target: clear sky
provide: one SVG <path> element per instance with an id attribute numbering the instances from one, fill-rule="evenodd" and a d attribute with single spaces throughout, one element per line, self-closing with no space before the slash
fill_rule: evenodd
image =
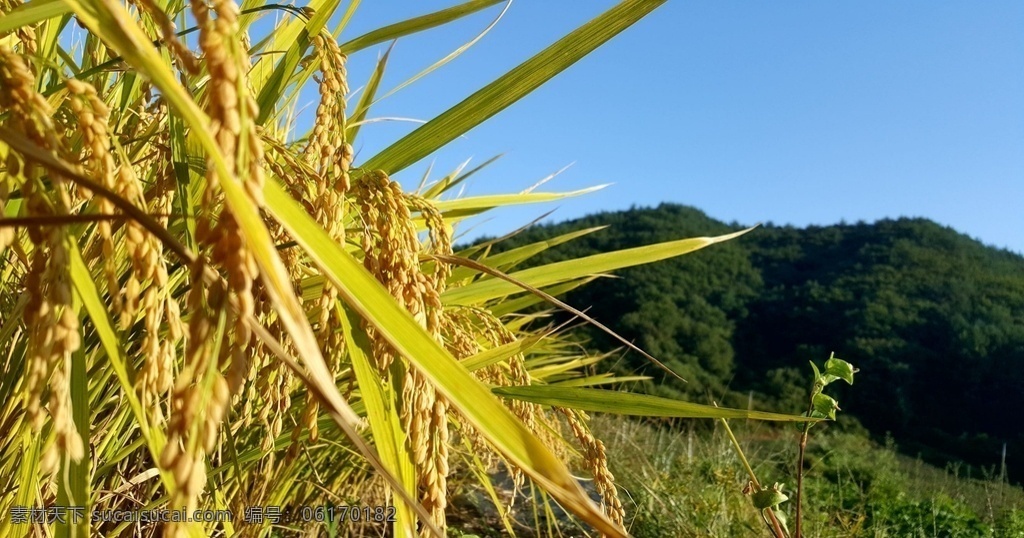
<path id="1" fill-rule="evenodd" d="M 696 206 L 718 220 L 802 225 L 908 216 L 926 217 L 999 247 L 1024 253 L 1024 2 L 879 2 L 722 2 L 674 0 L 666 4 L 530 95 L 397 177 L 413 189 L 431 163 L 435 180 L 471 156 L 477 164 L 498 153 L 506 156 L 471 179 L 465 195 L 519 191 L 567 165 L 573 166 L 540 189 L 564 191 L 613 182 L 604 190 L 575 199 L 492 212 L 487 221 L 460 228 L 467 238 L 508 232 L 555 208 L 550 222 L 598 211 L 675 202 Z M 489 34 L 459 58 L 375 106 L 370 117 L 432 118 L 615 3 L 604 0 L 516 1 Z M 502 11 L 499 5 L 452 25 L 398 40 L 381 90 L 386 91 L 473 38 Z M 364 2 L 341 41 L 390 22 L 453 5 L 454 1 Z M 408 122 L 383 122 L 365 126 L 357 143 L 357 164 L 417 126 Z M 349 65 L 350 86 L 362 87 L 384 45 L 353 55 Z"/>

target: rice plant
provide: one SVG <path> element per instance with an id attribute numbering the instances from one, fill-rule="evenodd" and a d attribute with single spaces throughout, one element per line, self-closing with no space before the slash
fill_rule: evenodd
<path id="1" fill-rule="evenodd" d="M 684 254 L 733 236 L 682 240 L 518 271 L 513 267 L 554 243 L 546 242 L 490 256 L 487 244 L 455 252 L 451 238 L 458 222 L 500 205 L 549 200 L 578 193 L 544 193 L 448 198 L 449 191 L 475 171 L 456 171 L 419 191 L 406 191 L 396 179 L 401 172 L 519 99 L 656 8 L 663 0 L 625 0 L 380 152 L 357 163 L 352 147 L 375 98 L 388 56 L 382 57 L 355 104 L 350 99 L 347 58 L 380 43 L 445 24 L 500 3 L 494 0 L 474 0 L 353 37 L 345 29 L 359 1 L 313 0 L 303 7 L 228 1 L 3 0 L 0 38 L 0 536 L 276 536 L 288 534 L 384 532 L 397 536 L 445 536 L 453 468 L 468 469 L 485 484 L 497 465 L 508 469 L 516 488 L 537 487 L 591 532 L 625 537 L 624 512 L 601 442 L 590 433 L 586 411 L 734 418 L 752 414 L 591 388 L 616 379 L 584 373 L 599 357 L 584 357 L 553 329 L 520 312 L 553 296 L 615 269 Z M 308 132 L 293 132 L 300 91 L 311 83 L 319 87 L 315 119 Z M 598 499 L 590 498 L 568 468 L 577 456 L 597 484 Z M 270 15 L 280 20 L 261 34 L 254 24 Z M 511 532 L 512 506 L 501 506 L 502 524 Z M 800 420 L 782 415 L 754 414 L 766 420 Z"/>

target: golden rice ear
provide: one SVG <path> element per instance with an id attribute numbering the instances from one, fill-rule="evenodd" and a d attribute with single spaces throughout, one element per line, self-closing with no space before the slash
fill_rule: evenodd
<path id="1" fill-rule="evenodd" d="M 38 51 L 37 24 L 31 24 L 18 27 L 14 31 L 14 36 L 18 45 L 12 47 L 27 57 L 32 57 L 36 55 Z M 9 13 L 25 3 L 21 0 L 0 0 L 0 13 Z"/>
<path id="2" fill-rule="evenodd" d="M 420 245 L 410 211 L 410 206 L 425 212 L 431 212 L 432 206 L 421 200 L 410 203 L 397 182 L 393 182 L 382 171 L 363 175 L 353 187 L 353 194 L 358 205 L 363 226 L 361 239 L 364 252 L 364 265 L 413 316 L 435 340 L 441 341 L 442 315 L 440 296 L 446 277 L 443 269 L 437 265 L 433 274 L 426 274 L 419 262 Z M 448 405 L 421 372 L 407 366 L 402 383 L 402 403 L 401 416 L 418 475 L 423 504 L 438 528 L 444 528 L 447 502 L 447 477 L 449 473 L 449 440 Z M 379 371 L 384 375 L 389 369 L 395 354 L 390 344 L 367 323 L 363 327 L 374 343 L 375 357 Z M 430 213 L 436 218 L 435 247 L 450 249 L 450 239 L 438 212 Z"/>
<path id="3" fill-rule="evenodd" d="M 413 210 L 418 211 L 423 218 L 428 229 L 432 253 L 446 256 L 451 255 L 453 251 L 452 242 L 452 229 L 445 221 L 440 211 L 433 202 L 422 197 L 410 194 L 406 196 L 407 203 Z M 433 282 L 433 287 L 437 290 L 438 294 L 443 293 L 452 270 L 451 264 L 436 259 L 434 263 L 434 269 L 431 275 Z"/>
<path id="4" fill-rule="evenodd" d="M 161 42 L 170 50 L 174 59 L 181 68 L 191 74 L 199 74 L 199 61 L 196 57 L 177 37 L 177 28 L 169 16 L 151 0 L 128 0 L 138 8 L 140 14 L 144 13 L 153 19 L 160 31 Z"/>
<path id="5" fill-rule="evenodd" d="M 67 231 L 60 226 L 30 227 L 28 235 L 32 243 L 31 260 L 25 280 L 29 300 L 25 310 L 25 323 L 28 334 L 26 370 L 26 381 L 23 386 L 23 396 L 29 424 L 38 435 L 42 433 L 45 420 L 42 407 L 45 390 L 49 388 L 45 403 L 52 422 L 54 441 L 46 446 L 40 469 L 43 475 L 56 476 L 60 459 L 65 455 L 73 461 L 80 461 L 84 454 L 84 443 L 74 423 L 70 390 L 71 355 L 81 347 L 78 317 L 73 305 Z M 52 118 L 53 112 L 46 99 L 35 91 L 35 79 L 25 58 L 0 45 L 0 112 L 10 113 L 14 124 L 33 142 L 52 152 L 63 151 Z M 62 177 L 50 176 L 51 186 L 46 188 L 33 166 L 18 167 L 24 204 L 29 216 L 52 217 L 68 215 L 72 198 Z"/>
<path id="6" fill-rule="evenodd" d="M 183 332 L 178 303 L 170 294 L 167 262 L 164 257 L 163 243 L 134 220 L 128 219 L 123 226 L 123 244 L 131 269 L 119 303 L 122 330 L 134 325 L 137 313 L 141 308 L 144 333 L 137 351 L 141 364 L 136 386 L 143 404 L 149 407 L 158 421 L 162 420 L 163 414 L 158 402 L 170 389 L 173 383 L 173 366 L 177 348 L 183 337 Z M 123 163 L 117 171 L 114 191 L 143 208 L 147 207 L 143 184 L 130 165 Z M 162 208 L 169 213 L 169 197 L 166 185 L 158 185 L 152 209 Z M 104 270 L 113 257 L 104 260 Z"/>
<path id="7" fill-rule="evenodd" d="M 248 319 L 255 314 L 255 297 L 253 283 L 257 276 L 256 261 L 246 245 L 234 216 L 226 206 L 219 203 L 221 185 L 241 179 L 244 190 L 257 208 L 262 204 L 263 164 L 262 142 L 252 121 L 258 111 L 243 78 L 249 66 L 248 54 L 239 38 L 238 7 L 232 0 L 219 0 L 209 6 L 201 0 L 194 0 L 191 5 L 199 31 L 199 40 L 209 73 L 207 111 L 212 123 L 210 128 L 221 152 L 228 157 L 225 170 L 234 177 L 221 177 L 219 169 L 208 162 L 205 187 L 202 194 L 204 212 L 197 217 L 197 242 L 209 254 L 211 263 L 226 273 L 227 290 L 212 287 L 209 294 L 204 293 L 205 266 L 201 259 L 192 269 L 192 290 L 189 297 L 190 322 L 186 366 L 180 374 L 172 394 L 172 413 L 168 428 L 168 442 L 161 460 L 164 469 L 173 470 L 176 488 L 171 497 L 172 506 L 194 509 L 205 484 L 206 456 L 216 448 L 220 429 L 233 393 L 239 391 L 248 371 L 251 334 Z M 223 316 L 227 316 L 228 338 L 220 345 L 224 327 L 216 327 Z M 167 533 L 184 533 L 184 528 L 172 522 Z M 221 207 L 219 218 L 215 222 L 209 213 L 216 207 Z M 227 293 L 236 308 L 227 310 Z M 230 380 L 220 372 L 228 369 Z"/>
<path id="8" fill-rule="evenodd" d="M 110 110 L 97 93 L 93 86 L 76 79 L 68 79 L 65 84 L 70 97 L 68 103 L 77 120 L 77 128 L 83 139 L 83 161 L 86 170 L 92 173 L 93 178 L 114 191 L 116 165 L 110 149 L 112 145 L 108 130 Z M 101 197 L 97 200 L 99 212 L 105 214 L 111 214 L 113 207 L 109 200 Z M 82 186 L 78 186 L 78 195 L 84 199 L 92 199 L 92 193 Z M 104 255 L 112 254 L 114 248 L 104 246 Z M 109 222 L 106 222 L 107 226 L 106 234 L 109 235 Z"/>
<path id="9" fill-rule="evenodd" d="M 347 144 L 344 134 L 346 129 L 345 100 L 348 93 L 346 62 L 346 56 L 342 54 L 333 36 L 326 32 L 321 32 L 313 38 L 314 52 L 319 60 L 321 75 L 319 82 L 320 101 L 318 105 L 312 133 L 305 151 L 306 156 L 311 165 L 321 173 L 323 181 L 317 185 L 317 195 L 322 197 L 329 189 L 344 193 L 350 186 L 349 174 L 353 153 L 351 146 Z"/>
<path id="10" fill-rule="evenodd" d="M 608 462 L 604 444 L 593 436 L 587 423 L 587 415 L 582 411 L 566 408 L 558 408 L 567 418 L 574 435 L 584 450 L 584 458 L 586 465 L 593 476 L 595 484 L 602 499 L 602 505 L 606 513 L 612 521 L 621 526 L 624 520 L 625 513 L 617 492 L 614 482 L 614 477 L 608 468 Z"/>
<path id="11" fill-rule="evenodd" d="M 424 295 L 430 293 L 430 288 L 424 284 L 425 278 L 420 269 L 418 258 L 419 244 L 408 207 L 403 203 L 403 194 L 400 186 L 381 171 L 365 173 L 353 187 L 352 192 L 362 226 L 360 241 L 364 255 L 363 265 L 388 291 L 423 327 L 427 325 Z M 379 371 L 385 375 L 394 359 L 394 352 L 385 339 L 378 337 L 372 326 L 364 323 L 364 328 L 374 342 L 375 348 L 374 355 Z"/>
<path id="12" fill-rule="evenodd" d="M 319 60 L 321 77 L 318 81 L 320 98 L 310 139 L 305 149 L 306 161 L 318 174 L 311 176 L 313 197 L 309 204 L 311 214 L 336 242 L 343 244 L 345 240 L 345 194 L 350 185 L 350 171 L 353 155 L 352 147 L 345 141 L 345 100 L 348 90 L 345 65 L 346 57 L 341 53 L 333 36 L 326 32 L 321 32 L 313 38 L 314 52 Z M 337 289 L 330 282 L 324 282 L 314 310 L 319 312 L 316 330 L 324 357 L 335 376 L 340 372 L 344 361 L 345 344 L 340 327 L 339 313 L 335 307 L 338 297 Z M 319 402 L 309 393 L 300 419 L 293 434 L 293 439 L 297 439 L 302 429 L 309 430 L 312 442 L 318 439 Z"/>

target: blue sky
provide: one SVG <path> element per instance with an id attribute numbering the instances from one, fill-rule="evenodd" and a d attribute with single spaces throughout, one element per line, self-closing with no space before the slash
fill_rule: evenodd
<path id="1" fill-rule="evenodd" d="M 666 201 L 694 205 L 720 220 L 802 225 L 908 216 L 928 217 L 995 246 L 1024 251 L 1024 2 L 693 2 L 671 1 L 527 97 L 397 177 L 413 189 L 430 164 L 437 179 L 471 156 L 476 164 L 502 152 L 506 156 L 470 180 L 465 195 L 519 191 L 567 165 L 575 164 L 541 189 L 564 191 L 613 182 L 608 188 L 579 198 L 488 213 L 489 220 L 460 228 L 467 238 L 506 233 L 555 208 L 548 221 Z M 568 0 L 545 2 L 519 0 L 478 44 L 451 63 L 375 106 L 370 117 L 432 118 L 615 3 L 607 1 Z M 473 38 L 501 12 L 499 5 L 450 26 L 403 38 L 395 46 L 381 90 L 388 90 Z M 376 27 L 454 4 L 453 2 L 363 2 L 341 41 Z M 416 127 L 408 122 L 381 122 L 364 127 L 357 142 L 357 164 Z M 384 46 L 354 54 L 349 63 L 350 86 L 362 87 Z"/>

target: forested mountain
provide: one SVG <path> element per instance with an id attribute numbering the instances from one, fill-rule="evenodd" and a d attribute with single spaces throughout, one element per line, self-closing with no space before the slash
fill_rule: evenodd
<path id="1" fill-rule="evenodd" d="M 861 368 L 856 385 L 838 395 L 844 412 L 856 417 L 877 436 L 890 432 L 903 448 L 937 461 L 960 459 L 983 465 L 998 464 L 1003 443 L 1009 443 L 1008 467 L 1018 479 L 1024 475 L 1024 372 L 1024 257 L 995 249 L 927 219 L 905 219 L 804 228 L 766 224 L 737 239 L 675 259 L 624 270 L 615 278 L 601 278 L 568 294 L 567 302 L 588 312 L 657 357 L 690 382 L 680 384 L 634 352 L 607 366 L 621 372 L 642 372 L 656 379 L 638 389 L 705 400 L 709 397 L 745 407 L 749 390 L 755 393 L 755 405 L 793 412 L 801 411 L 809 381 L 809 359 L 821 363 L 831 352 Z M 598 214 L 554 225 L 537 226 L 500 244 L 509 248 L 593 226 L 608 227 L 546 251 L 529 263 L 537 265 L 566 258 L 689 237 L 723 234 L 743 226 L 719 222 L 692 208 L 665 204 L 655 208 Z M 583 329 L 591 348 L 603 351 L 621 347 L 598 330 Z"/>

